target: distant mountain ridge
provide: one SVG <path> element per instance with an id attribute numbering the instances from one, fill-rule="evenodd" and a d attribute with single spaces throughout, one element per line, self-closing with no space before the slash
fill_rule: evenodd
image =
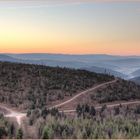
<path id="1" fill-rule="evenodd" d="M 32 64 L 42 65 L 49 66 L 57 67 L 55 66 L 64 67 L 79 69 L 83 69 L 95 72 L 101 73 L 105 73 L 105 69 L 106 71 L 106 72 L 112 75 L 126 79 L 131 79 L 140 76 L 140 71 L 139 73 L 140 67 L 140 56 L 122 56 L 101 54 L 97 54 L 77 55 L 59 54 L 37 53 L 33 53 L 35 54 L 30 53 L 28 54 L 1 54 L 0 57 L 0 61 L 14 62 Z"/>
<path id="2" fill-rule="evenodd" d="M 137 77 L 140 75 L 140 69 L 139 69 L 135 71 L 134 70 L 133 74 L 136 78 Z"/>
<path id="3" fill-rule="evenodd" d="M 3 61 L 17 61 L 17 60 L 10 56 L 4 54 L 0 54 L 0 60 Z"/>
<path id="4" fill-rule="evenodd" d="M 110 69 L 106 69 L 101 67 L 97 67 L 93 66 L 94 67 L 87 68 L 83 68 L 83 69 L 93 72 L 93 71 L 97 73 L 104 73 L 109 75 L 113 75 L 117 77 L 120 77 L 125 78 L 126 76 L 126 75 L 116 71 L 114 71 Z"/>
<path id="5" fill-rule="evenodd" d="M 136 77 L 132 79 L 130 80 L 140 85 L 140 77 Z"/>

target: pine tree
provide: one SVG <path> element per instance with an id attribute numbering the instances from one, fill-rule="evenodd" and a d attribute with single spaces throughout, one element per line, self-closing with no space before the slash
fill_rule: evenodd
<path id="1" fill-rule="evenodd" d="M 95 116 L 96 115 L 96 111 L 94 107 L 95 106 L 91 106 L 90 110 L 90 114 L 91 116 Z"/>
<path id="2" fill-rule="evenodd" d="M 21 128 L 19 129 L 18 130 L 16 138 L 18 139 L 22 139 L 23 137 L 23 132 Z"/>
<path id="3" fill-rule="evenodd" d="M 46 126 L 43 131 L 43 136 L 42 137 L 43 139 L 47 139 L 51 138 L 52 134 L 52 130 Z"/>

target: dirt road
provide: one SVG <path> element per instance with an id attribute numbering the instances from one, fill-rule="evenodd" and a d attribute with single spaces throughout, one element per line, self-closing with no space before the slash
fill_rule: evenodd
<path id="1" fill-rule="evenodd" d="M 1 109 L 6 111 L 8 113 L 3 113 L 5 117 L 14 118 L 15 118 L 19 126 L 22 124 L 22 119 L 26 117 L 27 115 L 27 113 L 23 113 L 15 111 L 3 105 L 0 105 L 0 107 Z M 48 109 L 57 108 L 58 108 L 71 102 L 80 96 L 84 94 L 88 94 L 87 93 L 98 89 L 99 88 L 103 87 L 103 86 L 117 82 L 117 79 L 115 79 L 115 80 L 101 84 L 89 89 L 82 92 L 81 92 L 70 99 L 64 102 L 51 107 Z M 140 101 L 131 101 L 127 102 L 123 102 L 111 104 L 107 105 L 108 108 L 112 108 L 121 105 L 119 104 L 124 105 L 139 104 L 140 104 Z M 75 110 L 61 110 L 60 112 L 68 113 L 77 111 Z M 95 109 L 100 109 L 103 107 L 101 106 L 96 106 Z"/>
<path id="2" fill-rule="evenodd" d="M 122 105 L 122 106 L 129 105 L 140 104 L 140 101 L 131 101 L 129 102 L 123 102 L 112 104 L 107 105 L 107 108 L 112 108 Z M 59 112 L 69 113 L 76 112 L 76 110 L 63 110 L 62 112 L 62 110 Z M 102 106 L 95 106 L 96 111 L 97 110 L 102 108 Z"/>
<path id="3" fill-rule="evenodd" d="M 4 117 L 11 118 L 15 118 L 19 126 L 21 125 L 22 121 L 22 119 L 26 117 L 28 115 L 25 113 L 23 113 L 15 111 L 3 105 L 0 105 L 0 107 L 1 109 L 6 111 L 6 114 L 4 111 L 0 111 L 3 113 Z"/>
<path id="4" fill-rule="evenodd" d="M 15 118 L 19 126 L 21 125 L 22 121 L 22 119 L 26 117 L 27 115 L 27 113 L 23 113 L 15 111 L 3 105 L 0 105 L 0 108 L 3 110 L 5 110 L 5 112 L 3 112 L 4 116 L 10 118 Z M 64 102 L 51 107 L 49 109 L 61 107 L 62 106 L 69 103 L 74 100 L 80 96 L 89 92 L 97 89 L 103 86 L 114 83 L 118 80 L 116 78 L 115 80 L 101 84 L 87 90 L 80 93 L 76 95 L 70 99 Z"/>
<path id="5" fill-rule="evenodd" d="M 4 111 L 3 112 L 4 116 L 8 118 L 15 118 L 19 126 L 21 125 L 22 121 L 22 119 L 26 117 L 27 115 L 27 113 L 23 113 L 15 111 L 9 108 L 4 105 L 2 105 L 0 104 L 1 111 L 2 110 L 6 110 Z M 89 92 L 97 89 L 108 84 L 114 83 L 118 80 L 112 80 L 114 81 L 107 82 L 96 86 L 92 88 L 82 92 L 71 98 L 71 99 L 57 105 L 51 107 L 48 109 L 57 108 L 64 105 L 69 103 L 74 100 L 80 96 Z"/>
<path id="6" fill-rule="evenodd" d="M 92 91 L 97 90 L 97 89 L 109 84 L 115 83 L 117 80 L 116 78 L 115 80 L 101 84 L 89 89 L 82 92 L 81 92 L 70 99 L 64 102 L 53 106 L 48 109 L 57 108 L 58 108 L 71 102 L 80 96 L 84 94 L 88 94 L 87 93 Z"/>

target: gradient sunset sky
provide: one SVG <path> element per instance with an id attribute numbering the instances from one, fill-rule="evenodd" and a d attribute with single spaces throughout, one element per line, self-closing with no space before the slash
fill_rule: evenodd
<path id="1" fill-rule="evenodd" d="M 0 53 L 50 53 L 85 54 L 100 54 L 135 55 L 140 55 L 140 0 L 85 0 L 1 0 L 0 3 Z"/>

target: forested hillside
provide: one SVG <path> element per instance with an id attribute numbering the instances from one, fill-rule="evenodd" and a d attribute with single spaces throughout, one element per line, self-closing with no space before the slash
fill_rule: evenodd
<path id="1" fill-rule="evenodd" d="M 135 84 L 134 82 L 122 80 L 123 79 L 119 79 L 116 83 L 107 86 L 97 90 L 96 94 L 91 94 L 91 99 L 94 100 L 98 101 L 100 103 L 104 103 L 116 101 L 125 101 L 136 100 L 140 100 L 140 85 Z"/>
<path id="2" fill-rule="evenodd" d="M 37 65 L 20 64 L 1 62 L 0 65 L 0 102 L 12 105 L 12 106 L 24 109 L 29 108 L 33 109 L 36 108 L 41 108 L 50 104 L 51 104 L 56 101 L 62 100 L 66 97 L 70 97 L 77 93 L 77 92 L 82 91 L 88 88 L 92 87 L 97 84 L 112 80 L 114 77 L 106 75 L 89 72 L 82 70 L 77 70 L 64 68 L 54 67 L 56 68 Z"/>
<path id="3" fill-rule="evenodd" d="M 129 106 L 126 105 L 109 108 L 105 105 L 98 109 L 96 108 L 96 104 L 113 102 L 114 101 L 125 101 L 136 100 L 140 99 L 140 87 L 132 82 L 130 82 L 120 79 L 116 79 L 112 76 L 90 72 L 83 70 L 79 70 L 64 68 L 54 67 L 56 68 L 38 65 L 34 65 L 0 62 L 0 102 L 15 108 L 20 109 L 27 109 L 27 117 L 22 120 L 21 128 L 17 129 L 17 127 L 9 122 L 2 114 L 0 117 L 0 138 L 44 138 L 42 139 L 50 138 L 76 138 L 83 139 L 104 138 L 140 138 L 140 125 L 139 121 L 140 113 L 140 106 L 136 104 Z M 79 99 L 76 103 L 77 107 L 73 108 L 77 111 L 71 114 L 60 112 L 57 108 L 48 109 L 49 105 L 54 105 L 54 103 L 61 103 L 67 99 L 71 99 L 77 93 L 106 82 L 108 83 L 108 81 L 114 81 L 107 85 L 103 85 L 103 86 L 94 91 L 90 91 L 89 94 L 84 95 L 83 98 L 90 97 L 91 101 L 84 104 Z"/>

